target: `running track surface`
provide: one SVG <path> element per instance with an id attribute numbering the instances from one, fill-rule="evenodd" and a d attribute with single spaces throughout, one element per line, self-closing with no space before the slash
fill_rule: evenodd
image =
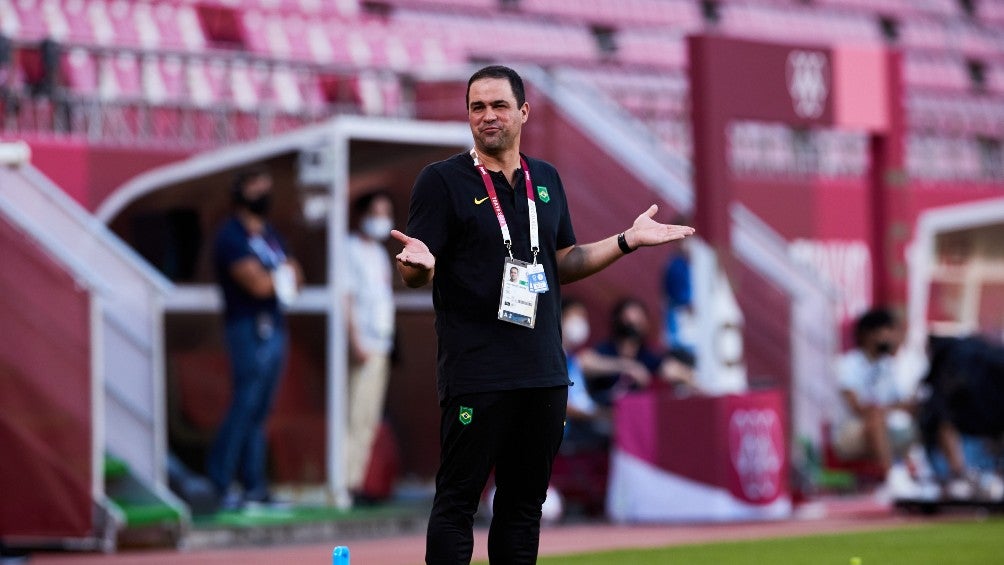
<path id="1" fill-rule="evenodd" d="M 869 499 L 858 499 L 851 501 L 832 501 L 814 506 L 816 516 L 770 522 L 687 525 L 628 525 L 594 524 L 544 527 L 541 534 L 540 555 L 556 555 L 628 548 L 640 548 L 737 540 L 801 536 L 815 534 L 886 529 L 930 522 L 934 519 L 959 519 L 958 515 L 933 518 L 898 513 Z M 348 545 L 353 565 L 421 565 L 424 561 L 424 535 L 410 535 L 383 539 L 335 540 L 326 545 L 247 547 L 193 551 L 169 550 L 121 552 L 116 554 L 35 554 L 29 565 L 223 565 L 330 564 L 333 545 Z M 474 560 L 486 560 L 487 529 L 475 529 Z"/>

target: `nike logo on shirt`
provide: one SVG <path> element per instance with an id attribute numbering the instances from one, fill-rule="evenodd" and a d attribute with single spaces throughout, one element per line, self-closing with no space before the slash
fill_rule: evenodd
<path id="1" fill-rule="evenodd" d="M 480 199 L 479 199 L 475 197 L 474 200 L 475 205 L 479 205 L 486 201 L 488 198 L 487 196 Z"/>

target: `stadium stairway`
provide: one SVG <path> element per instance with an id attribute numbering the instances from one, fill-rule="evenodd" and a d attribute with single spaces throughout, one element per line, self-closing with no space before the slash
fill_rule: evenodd
<path id="1" fill-rule="evenodd" d="M 128 464 L 123 460 L 107 454 L 104 459 L 103 470 L 105 490 L 109 512 L 116 518 L 118 529 L 116 536 L 117 547 L 156 546 L 178 546 L 188 526 L 187 515 L 178 505 L 166 500 L 133 474 Z"/>

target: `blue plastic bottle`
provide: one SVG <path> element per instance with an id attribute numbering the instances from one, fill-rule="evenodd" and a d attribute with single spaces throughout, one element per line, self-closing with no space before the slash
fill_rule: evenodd
<path id="1" fill-rule="evenodd" d="M 350 554 L 348 546 L 338 546 L 334 548 L 332 556 L 332 565 L 350 565 Z"/>

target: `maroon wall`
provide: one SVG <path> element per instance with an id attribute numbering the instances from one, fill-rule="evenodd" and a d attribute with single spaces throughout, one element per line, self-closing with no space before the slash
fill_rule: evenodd
<path id="1" fill-rule="evenodd" d="M 94 211 L 114 190 L 129 180 L 153 168 L 189 157 L 190 153 L 183 151 L 122 146 L 93 146 L 81 139 L 40 139 L 28 137 L 27 141 L 32 148 L 32 164 L 39 169 L 79 203 L 90 211 Z"/>
<path id="2" fill-rule="evenodd" d="M 91 534 L 93 514 L 92 491 L 92 451 L 90 319 L 88 294 L 47 255 L 6 222 L 0 218 L 0 247 L 3 264 L 0 274 L 0 348 L 0 536 L 81 537 Z"/>

